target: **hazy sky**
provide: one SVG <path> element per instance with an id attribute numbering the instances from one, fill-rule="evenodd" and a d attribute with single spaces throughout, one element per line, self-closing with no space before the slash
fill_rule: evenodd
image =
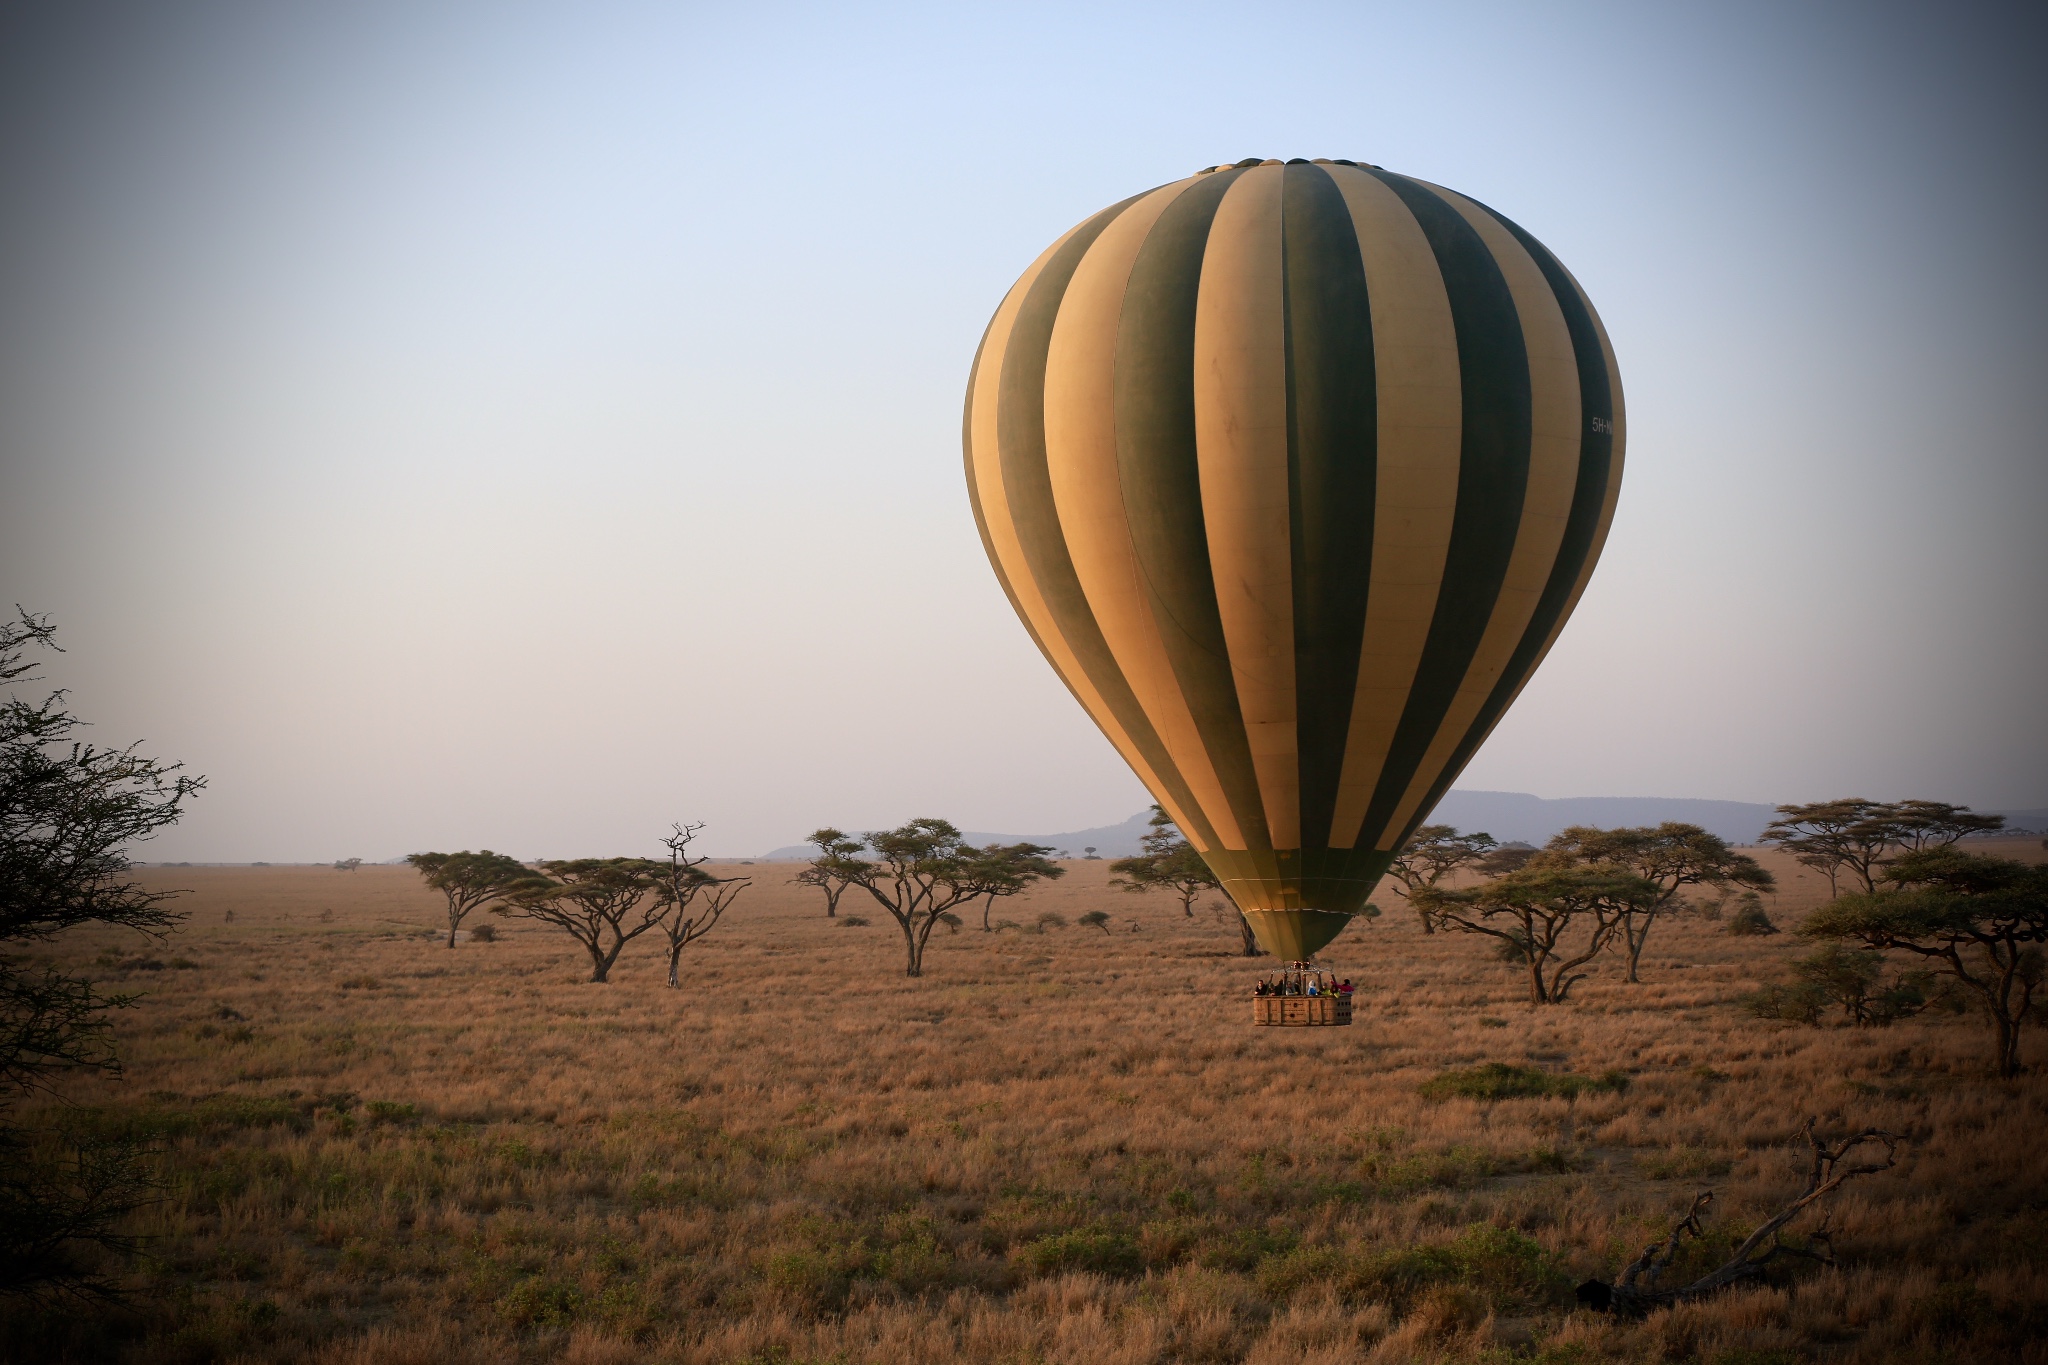
<path id="1" fill-rule="evenodd" d="M 2048 457 L 2047 29 L 2022 6 L 1835 4 L 1028 5 L 80 3 L 13 5 L 0 24 L 0 581 L 8 600 L 55 614 L 68 652 L 52 671 L 105 741 L 135 739 L 212 777 L 205 799 L 143 857 L 281 861 L 486 845 L 524 856 L 650 851 L 670 820 L 706 819 L 715 851 L 758 852 L 828 822 L 859 829 L 937 813 L 977 829 L 1058 830 L 1122 819 L 1148 799 L 1029 644 L 982 557 L 960 475 L 959 402 L 978 335 L 1012 279 L 1062 230 L 1111 201 L 1226 159 L 1299 156 L 1365 159 L 1472 194 L 1523 224 L 1578 274 L 1612 331 L 1628 393 L 1630 465 L 1607 554 L 1560 645 L 1459 785 L 1546 795 L 1676 795 L 1780 802 L 1852 794 L 2048 806 Z"/>

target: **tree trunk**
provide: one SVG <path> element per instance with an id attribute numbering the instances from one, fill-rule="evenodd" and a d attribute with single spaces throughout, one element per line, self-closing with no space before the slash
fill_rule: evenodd
<path id="1" fill-rule="evenodd" d="M 2007 1018 L 2005 1012 L 1994 1009 L 1993 1014 L 1997 1033 L 1998 1073 L 2001 1078 L 2010 1079 L 2020 1075 L 2019 1042 L 2019 1029 L 2016 1022 Z"/>
<path id="2" fill-rule="evenodd" d="M 906 920 L 900 920 L 906 942 L 907 958 L 906 976 L 913 978 L 921 976 L 922 945 L 919 941 L 910 922 Z"/>
<path id="3" fill-rule="evenodd" d="M 671 945 L 668 956 L 668 968 L 667 983 L 670 988 L 679 988 L 679 963 L 685 944 L 677 943 Z"/>
<path id="4" fill-rule="evenodd" d="M 1639 960 L 1650 929 L 1650 920 L 1644 919 L 1638 931 L 1632 916 L 1624 921 L 1623 929 L 1626 943 L 1626 982 L 1640 984 L 1638 972 Z"/>
<path id="5" fill-rule="evenodd" d="M 984 897 L 984 908 L 982 928 L 984 932 L 991 932 L 990 916 L 995 895 L 991 892 Z"/>
<path id="6" fill-rule="evenodd" d="M 446 947 L 452 951 L 456 946 L 460 918 L 451 914 L 449 921 L 449 933 Z"/>
<path id="7" fill-rule="evenodd" d="M 1247 917 L 1240 911 L 1238 916 L 1242 940 L 1242 957 L 1256 957 L 1263 954 Z"/>
<path id="8" fill-rule="evenodd" d="M 836 918 L 836 908 L 837 902 L 845 888 L 844 883 L 836 889 L 829 886 L 825 887 L 827 899 L 827 918 Z"/>

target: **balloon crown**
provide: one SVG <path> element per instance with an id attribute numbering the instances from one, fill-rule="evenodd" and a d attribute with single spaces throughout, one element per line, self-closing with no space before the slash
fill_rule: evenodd
<path id="1" fill-rule="evenodd" d="M 1276 159 L 1247 158 L 1234 163 L 1222 163 L 1204 168 L 1196 174 L 1208 174 L 1225 169 L 1238 169 L 1262 166 L 1305 164 L 1358 166 L 1377 170 L 1383 168 L 1373 164 L 1338 158 L 1294 158 L 1283 161 Z"/>

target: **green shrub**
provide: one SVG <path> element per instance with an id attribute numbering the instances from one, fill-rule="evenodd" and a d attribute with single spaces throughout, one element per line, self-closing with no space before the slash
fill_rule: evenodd
<path id="1" fill-rule="evenodd" d="M 581 1306 L 581 1296 L 574 1287 L 538 1276 L 524 1279 L 497 1301 L 496 1310 L 501 1317 L 518 1326 L 558 1327 L 567 1325 L 573 1320 Z"/>
<path id="2" fill-rule="evenodd" d="M 1569 1278 L 1540 1244 L 1516 1229 L 1482 1223 L 1470 1225 L 1450 1244 L 1406 1247 L 1360 1258 L 1347 1271 L 1341 1286 L 1347 1298 L 1383 1300 L 1403 1307 L 1436 1288 L 1460 1287 L 1480 1292 L 1498 1310 L 1523 1310 L 1562 1300 L 1569 1287 Z"/>
<path id="3" fill-rule="evenodd" d="M 1738 901 L 1737 906 L 1724 925 L 1724 932 L 1732 936 L 1746 937 L 1775 935 L 1779 931 L 1766 912 L 1760 896 L 1752 891 L 1744 894 Z"/>
<path id="4" fill-rule="evenodd" d="M 1255 1283 L 1261 1296 L 1274 1303 L 1286 1303 L 1307 1286 L 1340 1279 L 1351 1264 L 1349 1258 L 1336 1247 L 1320 1246 L 1300 1248 L 1267 1258 L 1256 1268 Z"/>
<path id="5" fill-rule="evenodd" d="M 929 1225 L 920 1220 L 915 1224 L 896 1230 L 887 1248 L 873 1258 L 872 1265 L 876 1276 L 908 1294 L 917 1294 L 945 1285 L 952 1271 L 954 1262 L 950 1249 L 942 1245 Z"/>
<path id="6" fill-rule="evenodd" d="M 418 1117 L 418 1109 L 412 1102 L 380 1101 L 369 1101 L 365 1106 L 366 1117 L 373 1123 L 401 1124 L 415 1122 Z"/>
<path id="7" fill-rule="evenodd" d="M 1199 1261 L 1206 1268 L 1250 1273 L 1268 1258 L 1286 1254 L 1296 1247 L 1298 1236 L 1290 1229 L 1238 1228 L 1211 1242 L 1200 1254 Z"/>
<path id="8" fill-rule="evenodd" d="M 1573 1097 L 1586 1092 L 1621 1092 L 1629 1086 L 1628 1076 L 1614 1068 L 1596 1077 L 1547 1072 L 1538 1068 L 1495 1062 L 1468 1069 L 1447 1071 L 1424 1083 L 1418 1090 L 1423 1098 L 1433 1100 L 1464 1098 L 1490 1100 L 1551 1096 Z"/>
<path id="9" fill-rule="evenodd" d="M 835 1310 L 844 1304 L 852 1279 L 837 1257 L 816 1250 L 797 1250 L 770 1255 L 764 1268 L 764 1279 L 772 1286 L 809 1307 L 820 1310 Z"/>
<path id="10" fill-rule="evenodd" d="M 1041 1237 L 1022 1248 L 1021 1257 L 1035 1273 L 1045 1275 L 1084 1271 L 1115 1278 L 1133 1278 L 1143 1273 L 1144 1261 L 1141 1250 L 1132 1237 L 1119 1231 L 1080 1229 Z"/>
<path id="11" fill-rule="evenodd" d="M 1858 1026 L 1883 1027 L 1928 1009 L 1960 1007 L 1960 999 L 1926 971 L 1906 971 L 1887 978 L 1883 953 L 1834 943 L 1792 962 L 1793 981 L 1768 985 L 1740 999 L 1744 1009 L 1754 1017 L 1817 1025 L 1830 1010 L 1839 1009 L 1845 1021 Z"/>

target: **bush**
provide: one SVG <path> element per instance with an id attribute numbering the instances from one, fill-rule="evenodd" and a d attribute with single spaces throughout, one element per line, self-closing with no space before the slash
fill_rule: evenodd
<path id="1" fill-rule="evenodd" d="M 522 1281 L 498 1301 L 496 1312 L 510 1323 L 521 1326 L 559 1327 L 569 1325 L 581 1307 L 581 1295 L 571 1286 L 536 1276 Z"/>
<path id="2" fill-rule="evenodd" d="M 472 941 L 477 942 L 488 943 L 497 941 L 499 934 L 497 928 L 491 923 L 481 923 L 470 929 L 469 934 Z M 437 930 L 432 936 L 437 940 L 440 938 Z"/>
<path id="3" fill-rule="evenodd" d="M 1614 1068 L 1596 1077 L 1542 1071 L 1537 1068 L 1496 1062 L 1469 1069 L 1447 1071 L 1422 1084 L 1418 1093 L 1427 1100 L 1469 1098 L 1487 1100 L 1552 1096 L 1573 1097 L 1586 1092 L 1621 1092 L 1629 1086 L 1628 1076 Z"/>
<path id="4" fill-rule="evenodd" d="M 1021 1251 L 1021 1257 L 1036 1274 L 1047 1276 L 1078 1271 L 1083 1271 L 1114 1278 L 1135 1278 L 1144 1272 L 1144 1261 L 1141 1249 L 1132 1237 L 1119 1231 L 1083 1229 L 1047 1235 L 1027 1244 Z"/>
<path id="5" fill-rule="evenodd" d="M 1347 1302 L 1386 1302 L 1404 1311 L 1429 1295 L 1476 1291 L 1498 1311 L 1525 1311 L 1564 1300 L 1570 1281 L 1553 1257 L 1529 1236 L 1514 1229 L 1483 1223 L 1470 1225 L 1448 1244 L 1399 1247 L 1377 1252 L 1345 1252 L 1329 1247 L 1297 1248 L 1271 1257 L 1260 1264 L 1255 1278 L 1263 1296 L 1281 1303 L 1316 1284 L 1332 1284 Z"/>
<path id="6" fill-rule="evenodd" d="M 1096 910 L 1085 913 L 1078 918 L 1077 923 L 1082 926 L 1102 929 L 1105 933 L 1109 932 L 1108 927 L 1111 918 L 1108 913 L 1100 910 Z"/>
<path id="7" fill-rule="evenodd" d="M 1779 931 L 1766 912 L 1760 895 L 1751 890 L 1739 898 L 1735 909 L 1724 926 L 1724 932 L 1732 936 L 1747 937 L 1775 935 Z"/>
<path id="8" fill-rule="evenodd" d="M 837 924 L 841 927 L 868 927 L 870 922 L 867 918 L 859 915 L 849 914 L 837 917 Z"/>
<path id="9" fill-rule="evenodd" d="M 1269 1258 L 1285 1255 L 1294 1249 L 1298 1239 L 1292 1231 L 1260 1228 L 1240 1228 L 1211 1244 L 1201 1253 L 1200 1262 L 1205 1268 L 1249 1273 Z"/>
<path id="10" fill-rule="evenodd" d="M 1824 992 L 1809 984 L 1787 984 L 1773 983 L 1740 998 L 1741 1007 L 1754 1018 L 1818 1026 L 1830 1003 Z"/>
<path id="11" fill-rule="evenodd" d="M 1339 1285 L 1346 1299 L 1385 1301 L 1403 1309 L 1428 1296 L 1456 1289 L 1477 1290 L 1498 1310 L 1526 1310 L 1563 1299 L 1570 1280 L 1538 1242 L 1516 1230 L 1484 1223 L 1470 1225 L 1450 1244 L 1400 1248 L 1361 1258 L 1348 1268 Z"/>
<path id="12" fill-rule="evenodd" d="M 1831 943 L 1816 952 L 1792 962 L 1793 982 L 1768 985 L 1741 1000 L 1744 1007 L 1754 1017 L 1817 1025 L 1829 1010 L 1839 1008 L 1847 1022 L 1859 1026 L 1883 1027 L 1933 1007 L 1949 1007 L 1960 1003 L 1945 985 L 1938 985 L 1931 973 L 1910 971 L 1886 978 L 1883 953 Z"/>
<path id="13" fill-rule="evenodd" d="M 1042 931 L 1049 928 L 1064 928 L 1068 926 L 1068 921 L 1063 915 L 1054 911 L 1047 911 L 1040 914 L 1034 922 L 1033 928 L 1037 931 Z"/>

